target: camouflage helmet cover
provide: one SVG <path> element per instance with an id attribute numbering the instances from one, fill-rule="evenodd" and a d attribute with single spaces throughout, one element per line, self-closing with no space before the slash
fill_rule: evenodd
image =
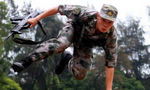
<path id="1" fill-rule="evenodd" d="M 100 14 L 101 17 L 105 19 L 107 19 L 111 21 L 115 21 L 117 17 L 118 11 L 114 6 L 106 4 L 104 4 L 101 9 Z"/>

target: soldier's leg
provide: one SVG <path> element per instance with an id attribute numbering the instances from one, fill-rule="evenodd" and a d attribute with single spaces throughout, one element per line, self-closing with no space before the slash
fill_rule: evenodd
<path id="1" fill-rule="evenodd" d="M 69 70 L 74 76 L 77 80 L 83 80 L 86 76 L 87 73 L 90 69 L 91 64 L 92 52 L 90 48 L 88 48 L 80 49 L 82 48 L 78 49 L 76 48 L 74 53 L 75 53 L 72 59 L 69 61 L 68 66 Z"/>
<path id="2" fill-rule="evenodd" d="M 56 65 L 55 72 L 57 74 L 61 74 L 64 70 L 66 66 L 67 66 L 69 61 L 72 57 L 71 53 L 67 51 L 64 51 L 61 55 L 61 59 L 58 65 Z"/>
<path id="3" fill-rule="evenodd" d="M 71 45 L 73 36 L 73 29 L 71 24 L 67 24 L 61 31 L 60 29 L 60 32 L 57 38 L 51 39 L 47 41 L 46 41 L 39 45 L 35 51 L 28 56 L 23 59 L 20 61 L 19 62 L 15 62 L 12 66 L 12 68 L 13 68 L 15 72 L 20 72 L 26 68 L 33 62 L 41 60 L 48 57 L 48 56 L 52 56 L 50 55 L 58 53 L 61 52 L 63 52 L 67 47 Z"/>

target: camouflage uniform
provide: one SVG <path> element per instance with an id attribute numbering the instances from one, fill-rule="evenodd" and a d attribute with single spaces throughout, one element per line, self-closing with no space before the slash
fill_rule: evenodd
<path id="1" fill-rule="evenodd" d="M 116 48 L 117 50 L 117 36 L 115 28 L 113 26 L 109 32 L 104 33 L 98 32 L 100 33 L 95 33 L 96 24 L 97 18 L 97 12 L 86 7 L 75 5 L 60 5 L 58 10 L 61 15 L 64 15 L 68 17 L 68 21 L 63 29 L 61 30 L 60 31 L 57 37 L 49 40 L 39 45 L 37 49 L 27 58 L 29 58 L 33 61 L 35 61 L 43 59 L 53 54 L 55 54 L 63 51 L 72 44 L 73 44 L 74 48 L 74 51 L 73 56 L 69 62 L 68 67 L 70 68 L 69 69 L 75 77 L 77 79 L 83 79 L 86 75 L 87 72 L 90 68 L 91 61 L 92 55 L 92 48 L 96 46 L 102 47 L 105 51 L 105 56 L 106 66 L 114 67 L 116 63 L 117 57 Z"/>

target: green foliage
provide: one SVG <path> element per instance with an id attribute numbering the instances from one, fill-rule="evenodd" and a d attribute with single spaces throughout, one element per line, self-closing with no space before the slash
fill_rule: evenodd
<path id="1" fill-rule="evenodd" d="M 94 73 L 93 72 L 89 72 L 87 76 L 84 80 L 77 80 L 73 77 L 71 73 L 64 73 L 66 74 L 61 76 L 61 78 L 59 75 L 60 79 L 60 83 L 59 88 L 57 85 L 58 89 L 55 90 L 96 90 L 96 88 L 92 80 L 93 80 L 93 77 Z"/>
<path id="2" fill-rule="evenodd" d="M 149 55 L 150 52 L 148 51 L 149 47 L 150 46 L 144 45 L 144 36 L 143 38 L 144 32 L 143 27 L 140 26 L 140 20 L 135 20 L 134 18 L 130 17 L 129 17 L 127 21 L 127 23 L 123 22 L 119 22 L 118 24 L 118 28 L 120 33 L 119 38 L 119 46 L 120 44 L 119 56 L 118 60 L 119 64 L 118 70 L 124 70 L 126 76 L 131 77 L 135 76 L 135 78 L 141 81 L 145 87 L 148 87 L 144 83 L 148 81 L 146 80 L 144 79 L 147 78 L 150 76 L 150 74 L 148 74 L 142 73 L 142 72 L 144 65 L 144 64 L 149 65 L 150 56 Z M 147 90 L 150 90 L 146 88 L 144 88 Z M 125 56 L 127 57 L 122 57 Z"/>
<path id="3" fill-rule="evenodd" d="M 0 56 L 2 53 L 3 44 L 2 45 L 3 42 L 2 41 L 1 34 L 0 37 Z M 1 61 L 1 56 L 0 59 Z"/>
<path id="4" fill-rule="evenodd" d="M 8 22 L 7 11 L 8 13 L 7 5 L 3 2 L 0 1 L 0 90 L 22 90 L 20 86 L 13 80 L 5 75 L 7 71 L 8 72 L 9 71 L 8 66 L 9 68 L 9 61 L 8 63 L 7 58 L 3 57 L 5 56 L 4 53 L 5 51 L 3 38 L 7 35 L 7 31 L 11 26 L 9 20 Z"/>
<path id="5" fill-rule="evenodd" d="M 7 15 L 8 11 L 7 6 L 4 2 L 0 2 L 0 70 L 4 72 L 4 73 L 8 72 L 9 62 L 7 61 L 7 57 L 5 57 L 5 56 L 7 52 L 5 52 L 6 48 L 5 47 L 4 38 L 6 37 L 8 29 L 11 27 L 10 22 L 9 23 Z"/>
<path id="6" fill-rule="evenodd" d="M 115 73 L 114 84 L 113 86 L 114 90 L 145 90 L 145 89 L 141 82 L 134 77 L 130 78 L 127 78 L 121 71 L 117 71 L 116 69 Z"/>
<path id="7" fill-rule="evenodd" d="M 1 73 L 3 72 L 0 72 L 0 73 L 0 90 L 22 90 L 19 84 L 15 82 L 15 81 L 8 77 Z"/>
<path id="8" fill-rule="evenodd" d="M 5 14 L 6 15 L 8 11 L 7 9 L 7 6 L 4 2 L 0 1 L 0 13 L 1 11 L 0 16 L 0 20 L 5 19 L 6 19 L 6 18 Z"/>

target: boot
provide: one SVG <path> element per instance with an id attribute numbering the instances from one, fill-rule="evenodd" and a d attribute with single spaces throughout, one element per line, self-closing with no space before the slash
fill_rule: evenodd
<path id="1" fill-rule="evenodd" d="M 66 51 L 62 53 L 60 62 L 59 63 L 56 67 L 55 69 L 55 73 L 59 75 L 60 74 L 64 71 L 65 67 L 69 64 L 68 63 L 72 57 L 72 56 L 68 51 L 67 53 Z"/>
<path id="2" fill-rule="evenodd" d="M 33 61 L 27 58 L 26 59 L 13 63 L 12 68 L 14 71 L 19 73 L 25 69 L 30 65 L 31 65 Z"/>

